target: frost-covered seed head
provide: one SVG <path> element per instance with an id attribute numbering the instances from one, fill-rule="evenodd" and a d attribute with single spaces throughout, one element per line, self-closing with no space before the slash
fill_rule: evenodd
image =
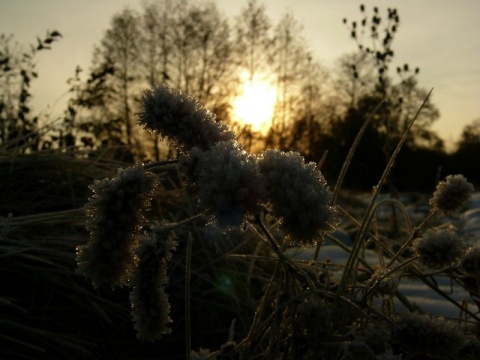
<path id="1" fill-rule="evenodd" d="M 142 340 L 151 341 L 161 339 L 163 335 L 171 333 L 171 329 L 167 326 L 171 322 L 170 315 L 170 305 L 167 294 L 165 293 L 164 286 L 168 283 L 167 268 L 177 244 L 173 237 L 172 229 L 174 228 L 174 224 L 162 224 L 153 227 L 151 233 L 143 237 L 137 252 L 139 259 L 139 263 L 133 274 L 132 283 L 134 284 L 130 296 L 134 326 L 137 331 L 137 337 Z"/>
<path id="2" fill-rule="evenodd" d="M 458 327 L 442 318 L 433 318 L 427 315 L 407 313 L 398 316 L 393 335 L 393 340 L 399 344 L 405 350 L 412 355 L 426 355 L 436 359 L 456 359 L 464 343 L 465 336 Z"/>
<path id="3" fill-rule="evenodd" d="M 467 274 L 476 276 L 480 276 L 480 246 L 476 246 L 468 249 L 463 258 L 461 264 L 463 268 Z"/>
<path id="4" fill-rule="evenodd" d="M 432 198 L 429 200 L 434 210 L 447 215 L 459 210 L 467 204 L 470 199 L 474 189 L 473 185 L 467 181 L 467 179 L 462 175 L 448 175 L 445 181 L 441 181 L 437 186 Z"/>
<path id="5" fill-rule="evenodd" d="M 300 154 L 292 152 L 285 152 L 270 149 L 262 153 L 259 158 L 260 171 L 266 179 L 267 191 L 267 201 L 273 205 L 273 214 L 282 220 L 281 226 L 285 232 L 291 236 L 293 242 L 308 245 L 314 244 L 322 231 L 333 231 L 336 225 L 336 218 L 334 209 L 330 205 L 332 194 L 327 185 L 326 181 L 314 163 L 305 164 L 304 159 Z"/>
<path id="6" fill-rule="evenodd" d="M 255 157 L 249 154 L 235 141 L 216 143 L 210 150 L 204 151 L 194 147 L 187 157 L 181 164 L 183 171 L 188 173 L 188 178 L 197 184 L 200 205 L 215 217 L 219 226 L 225 228 L 235 227 L 241 225 L 246 214 L 253 214 L 259 211 L 259 202 L 264 192 L 263 181 Z"/>
<path id="7" fill-rule="evenodd" d="M 412 246 L 414 251 L 419 257 L 420 262 L 429 267 L 437 269 L 455 265 L 462 257 L 464 253 L 464 242 L 456 233 L 455 229 L 452 225 L 448 227 L 439 227 L 431 229 L 424 233 L 423 236 L 415 240 Z"/>
<path id="8" fill-rule="evenodd" d="M 86 212 L 88 217 L 86 227 L 90 234 L 90 239 L 86 244 L 77 247 L 77 260 L 79 272 L 92 280 L 94 286 L 99 286 L 104 283 L 109 283 L 112 287 L 127 285 L 132 271 L 137 261 L 135 253 L 139 239 L 138 235 L 144 221 L 143 210 L 148 210 L 154 189 L 158 184 L 158 179 L 153 173 L 147 172 L 139 165 L 125 169 L 119 169 L 115 178 L 109 179 L 97 180 L 90 187 L 93 193 L 86 205 Z"/>
<path id="9" fill-rule="evenodd" d="M 229 131 L 227 125 L 220 121 L 216 122 L 216 116 L 204 108 L 194 97 L 171 88 L 168 85 L 164 84 L 154 88 L 153 90 L 145 90 L 143 96 L 143 108 L 139 115 L 139 123 L 149 130 L 158 132 L 161 137 L 168 137 L 179 149 L 187 151 L 193 147 L 197 147 L 203 150 L 209 149 L 216 143 L 220 141 L 227 141 L 235 139 L 235 134 L 231 131 Z"/>

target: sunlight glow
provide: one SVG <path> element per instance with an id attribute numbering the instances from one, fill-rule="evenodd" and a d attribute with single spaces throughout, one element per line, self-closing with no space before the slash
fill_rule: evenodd
<path id="1" fill-rule="evenodd" d="M 245 74 L 241 77 L 244 81 L 240 90 L 240 94 L 233 102 L 233 114 L 234 120 L 242 125 L 250 125 L 252 130 L 266 133 L 271 125 L 271 121 L 273 116 L 276 99 L 276 88 L 271 85 L 264 77 L 256 76 L 252 80 L 248 79 L 248 75 Z"/>

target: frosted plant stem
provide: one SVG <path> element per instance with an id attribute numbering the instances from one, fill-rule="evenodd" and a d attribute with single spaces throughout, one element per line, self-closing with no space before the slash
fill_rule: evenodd
<path id="1" fill-rule="evenodd" d="M 75 209 L 53 212 L 39 213 L 39 214 L 20 216 L 16 217 L 9 214 L 7 218 L 0 217 L 0 226 L 7 224 L 11 228 L 18 227 L 22 227 L 26 225 L 30 225 L 36 223 L 46 224 L 50 222 L 54 222 L 56 224 L 62 219 L 66 221 L 71 222 L 74 215 L 79 216 L 79 221 L 84 222 L 85 208 L 79 208 Z"/>
<path id="2" fill-rule="evenodd" d="M 460 305 L 454 300 L 429 281 L 416 267 L 411 267 L 410 271 L 424 283 L 433 290 L 440 295 L 460 309 L 468 314 L 474 318 L 478 321 L 480 321 L 477 315 L 476 315 L 469 310 L 464 308 Z M 394 295 L 411 311 L 415 311 L 415 307 L 411 304 L 405 296 L 397 290 Z M 350 219 L 351 222 L 357 226 L 361 226 L 347 211 L 340 207 L 338 207 L 342 213 Z M 385 253 L 388 256 L 394 257 L 394 255 L 381 243 L 371 234 L 370 234 Z M 348 252 L 350 251 L 346 246 L 337 241 L 333 236 L 327 235 L 330 239 L 334 241 Z M 363 259 L 358 259 L 364 264 Z"/>
<path id="3" fill-rule="evenodd" d="M 262 219 L 260 215 L 257 215 L 256 218 L 258 224 L 265 236 L 260 238 L 264 239 L 268 243 L 279 259 L 280 261 L 289 266 L 291 270 L 292 270 L 301 278 L 307 283 L 309 287 L 314 288 L 315 284 L 311 281 L 305 272 L 299 267 L 289 258 L 284 254 L 278 245 L 276 241 L 265 226 Z"/>
<path id="4" fill-rule="evenodd" d="M 480 323 L 480 319 L 479 316 L 474 313 L 466 308 L 464 307 L 447 294 L 436 286 L 436 285 L 429 280 L 423 274 L 420 270 L 415 267 L 414 267 L 413 271 L 414 275 L 418 277 L 424 283 L 438 294 L 450 302 L 461 310 L 468 314 L 477 321 L 479 321 Z"/>
<path id="5" fill-rule="evenodd" d="M 161 167 L 167 165 L 174 164 L 178 163 L 178 160 L 165 160 L 163 161 L 159 161 L 153 162 L 143 165 L 144 169 L 146 170 L 150 170 L 154 168 Z"/>
<path id="6" fill-rule="evenodd" d="M 415 257 L 411 258 L 400 264 L 386 273 L 378 279 L 372 287 L 368 289 L 368 290 L 363 297 L 362 303 L 363 302 L 365 302 L 367 297 L 368 297 L 378 285 L 380 282 L 393 273 L 405 267 L 406 266 L 419 258 L 419 255 Z"/>
<path id="7" fill-rule="evenodd" d="M 204 216 L 204 213 L 200 213 L 195 215 L 189 218 L 179 221 L 173 224 L 171 224 L 175 226 L 172 228 L 177 228 L 187 224 Z"/>
<path id="8" fill-rule="evenodd" d="M 326 149 L 322 156 L 320 160 L 317 165 L 317 167 L 320 171 L 321 169 L 321 168 L 326 160 L 329 151 L 327 150 Z"/>
<path id="9" fill-rule="evenodd" d="M 239 345 L 243 345 L 245 346 L 252 341 L 254 334 L 258 329 L 259 324 L 260 320 L 265 308 L 270 291 L 275 280 L 277 274 L 280 268 L 280 263 L 279 260 L 276 264 L 275 268 L 268 284 L 267 288 L 264 293 L 260 303 L 255 312 L 253 320 L 249 332 L 246 337 Z"/>
<path id="10" fill-rule="evenodd" d="M 332 235 L 331 234 L 327 234 L 326 236 L 337 245 L 348 253 L 352 252 L 351 251 L 348 247 L 339 240 Z M 359 258 L 359 260 L 366 269 L 373 273 L 374 270 L 373 269 L 370 265 L 365 259 Z"/>
<path id="11" fill-rule="evenodd" d="M 372 198 L 365 214 L 348 260 L 339 286 L 337 292 L 338 296 L 344 293 L 346 287 L 350 278 L 360 250 L 368 232 L 369 226 L 373 218 L 376 200 L 384 184 L 405 141 L 416 119 L 425 105 L 433 90 L 433 88 L 427 95 L 424 100 L 413 119 L 408 125 L 403 135 L 390 158 L 388 163 L 373 193 Z M 332 313 L 335 315 L 338 310 L 339 302 L 335 300 Z"/>
<path id="12" fill-rule="evenodd" d="M 388 198 L 390 199 L 385 199 L 381 201 L 376 205 L 375 212 L 377 212 L 381 205 L 390 204 L 393 206 L 398 206 L 402 213 L 404 218 L 404 220 L 408 229 L 409 234 L 411 234 L 413 230 L 409 215 L 404 205 L 401 201 L 394 199 Z"/>
<path id="13" fill-rule="evenodd" d="M 362 137 L 371 121 L 372 121 L 373 117 L 380 107 L 384 102 L 382 99 L 379 103 L 370 114 L 365 122 L 362 126 L 349 150 L 347 157 L 343 164 L 333 192 L 333 195 L 331 201 L 331 205 L 335 204 L 336 200 L 345 176 L 354 154 Z"/>
<path id="14" fill-rule="evenodd" d="M 191 268 L 192 246 L 193 239 L 191 234 L 189 231 L 188 237 L 186 253 L 186 258 L 185 281 L 185 307 L 186 345 L 186 359 L 190 360 L 191 346 L 191 316 L 190 301 L 191 297 L 190 288 Z"/>
<path id="15" fill-rule="evenodd" d="M 324 236 L 323 231 L 320 237 L 321 240 L 317 242 L 315 252 L 313 257 L 313 261 L 316 262 L 318 262 L 317 261 L 321 247 L 321 246 L 323 242 Z"/>
<path id="16" fill-rule="evenodd" d="M 379 238 L 376 233 L 370 232 L 369 235 L 375 242 L 376 246 L 378 246 L 385 254 L 389 256 L 393 256 L 393 253 L 381 242 L 380 242 Z M 337 209 L 346 217 L 356 226 L 357 226 L 359 229 L 361 225 L 359 221 L 358 221 L 342 207 L 338 205 L 336 205 Z M 344 244 L 340 245 L 342 248 L 347 249 L 347 248 Z M 352 250 L 348 249 L 347 251 L 349 252 Z M 358 259 L 361 261 L 364 259 Z"/>
<path id="17" fill-rule="evenodd" d="M 418 234 L 418 233 L 425 225 L 435 214 L 435 212 L 431 212 L 421 223 L 419 226 L 415 227 L 413 231 L 408 239 L 401 247 L 393 257 L 387 266 L 387 268 L 390 267 L 411 243 L 415 238 Z"/>

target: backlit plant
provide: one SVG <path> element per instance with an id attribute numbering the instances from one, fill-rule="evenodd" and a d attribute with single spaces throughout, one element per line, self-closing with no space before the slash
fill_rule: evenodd
<path id="1" fill-rule="evenodd" d="M 87 207 L 90 242 L 78 247 L 78 269 L 98 287 L 102 284 L 131 287 L 132 318 L 139 338 L 148 341 L 160 340 L 172 331 L 171 325 L 177 321 L 170 313 L 167 270 L 181 241 L 187 237 L 185 275 L 185 331 L 186 357 L 193 359 L 395 359 L 428 356 L 432 358 L 475 358 L 480 350 L 472 328 L 480 322 L 478 312 L 457 302 L 437 286 L 431 271 L 448 276 L 476 297 L 475 288 L 465 286 L 464 277 L 478 279 L 478 249 L 468 250 L 466 244 L 453 226 L 445 225 L 429 228 L 428 224 L 446 214 L 451 215 L 467 204 L 474 189 L 462 175 L 451 176 L 439 184 L 430 202 L 432 209 L 422 222 L 414 226 L 407 220 L 406 238 L 396 247 L 381 237 L 373 219 L 380 203 L 376 201 L 384 181 L 407 134 L 407 130 L 377 186 L 363 219 L 357 220 L 337 202 L 341 178 L 332 192 L 316 164 L 306 162 L 298 153 L 269 150 L 254 155 L 246 152 L 229 129 L 195 99 L 164 84 L 144 93 L 139 122 L 145 128 L 169 139 L 179 152 L 179 159 L 138 165 L 119 171 L 115 178 L 98 181 L 90 187 L 93 191 Z M 224 241 L 235 232 L 248 233 L 263 250 L 264 255 L 229 252 L 225 256 L 248 262 L 253 268 L 262 262 L 261 293 L 257 296 L 249 331 L 242 334 L 235 333 L 234 322 L 224 344 L 213 350 L 191 348 L 190 305 L 190 285 L 193 231 L 187 230 L 188 236 L 175 236 L 193 224 L 218 229 L 223 236 L 216 236 L 210 241 Z M 197 200 L 194 207 L 197 213 L 191 217 L 168 222 L 145 215 L 156 188 L 160 187 L 157 173 L 163 166 L 177 161 L 186 189 Z M 463 319 L 456 321 L 417 313 L 429 309 L 419 309 L 402 294 L 398 286 L 405 276 L 417 278 L 457 307 Z M 350 255 L 347 264 L 316 261 L 326 238 L 342 247 Z M 345 245 L 334 235 L 341 218 L 359 228 L 353 245 Z M 285 252 L 290 246 L 315 248 L 313 261 L 301 261 Z M 366 249 L 367 238 L 374 243 L 380 265 L 368 263 L 362 255 Z M 220 287 L 225 293 L 232 290 L 231 279 L 223 276 Z M 397 311 L 393 298 L 401 302 L 405 310 Z M 396 202 L 396 206 L 408 217 L 402 203 Z"/>

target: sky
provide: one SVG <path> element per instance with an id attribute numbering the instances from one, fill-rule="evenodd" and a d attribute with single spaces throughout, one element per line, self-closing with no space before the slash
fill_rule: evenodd
<path id="1" fill-rule="evenodd" d="M 464 127 L 480 116 L 480 0 L 379 0 L 373 1 L 331 0 L 260 0 L 274 23 L 287 11 L 291 11 L 296 19 L 303 25 L 303 33 L 315 57 L 327 68 L 332 68 L 339 56 L 356 50 L 356 44 L 349 38 L 349 33 L 342 21 L 344 17 L 353 20 L 360 18 L 359 5 L 364 4 L 368 10 L 378 5 L 382 16 L 388 7 L 396 8 L 400 17 L 400 25 L 393 44 L 395 54 L 392 69 L 407 62 L 411 67 L 420 67 L 419 85 L 428 90 L 433 89 L 432 101 L 439 108 L 440 116 L 432 128 L 449 146 L 458 139 Z M 94 45 L 100 41 L 113 15 L 126 6 L 141 10 L 141 0 L 0 0 L 0 34 L 12 34 L 19 43 L 26 44 L 35 43 L 37 36 L 43 37 L 47 30 L 59 30 L 64 37 L 58 42 L 53 44 L 51 51 L 39 53 L 36 61 L 39 78 L 32 83 L 34 111 L 54 114 L 63 111 L 68 87 L 66 80 L 72 76 L 77 65 L 88 71 Z M 230 17 L 237 16 L 246 5 L 248 0 L 216 0 L 218 8 Z"/>

